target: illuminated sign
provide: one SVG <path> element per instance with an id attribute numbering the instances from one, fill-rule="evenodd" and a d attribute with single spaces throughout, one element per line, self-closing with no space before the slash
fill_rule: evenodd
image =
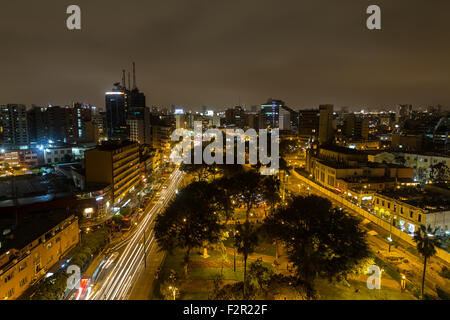
<path id="1" fill-rule="evenodd" d="M 122 92 L 106 92 L 106 95 L 123 95 L 126 93 Z"/>

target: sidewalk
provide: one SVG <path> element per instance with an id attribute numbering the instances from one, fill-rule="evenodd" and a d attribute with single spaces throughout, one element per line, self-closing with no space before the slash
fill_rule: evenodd
<path id="1" fill-rule="evenodd" d="M 391 248 L 391 253 L 388 252 L 389 245 L 387 238 L 390 233 L 389 230 L 374 222 L 366 219 L 368 223 L 363 224 L 362 229 L 368 232 L 369 236 L 367 239 L 370 246 L 375 255 L 400 273 L 406 273 L 408 280 L 412 281 L 415 285 L 420 286 L 422 279 L 423 261 L 421 256 L 410 251 L 415 249 L 415 245 L 410 243 L 399 237 L 393 236 L 395 242 Z M 428 265 L 425 286 L 426 293 L 436 296 L 435 289 L 436 285 L 442 288 L 448 288 L 450 281 L 440 276 L 439 272 L 443 266 L 447 266 L 448 262 L 436 256 L 429 259 Z M 364 218 L 361 214 L 339 202 L 334 199 L 329 199 L 333 204 L 346 207 L 349 213 L 356 217 Z M 390 256 L 395 256 L 400 257 L 399 262 L 394 263 L 386 259 Z M 321 196 L 325 196 L 322 192 L 311 186 L 310 192 L 314 192 Z M 292 185 L 293 193 L 298 193 Z"/>
<path id="2" fill-rule="evenodd" d="M 159 252 L 157 246 L 153 246 L 147 256 L 147 268 L 142 271 L 140 276 L 133 287 L 128 300 L 154 300 L 155 298 L 153 293 L 155 281 L 155 274 L 158 268 L 161 266 L 166 254 L 165 252 Z"/>
<path id="3" fill-rule="evenodd" d="M 98 267 L 101 262 L 105 257 L 105 250 L 102 250 L 101 252 L 96 255 L 90 263 L 83 275 L 83 277 L 87 278 L 91 278 L 95 271 Z"/>

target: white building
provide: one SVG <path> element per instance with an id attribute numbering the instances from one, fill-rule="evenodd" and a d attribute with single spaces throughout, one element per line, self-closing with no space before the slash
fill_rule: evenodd
<path id="1" fill-rule="evenodd" d="M 282 108 L 280 108 L 279 115 L 279 129 L 282 130 L 291 130 L 290 113 Z"/>
<path id="2" fill-rule="evenodd" d="M 413 168 L 415 172 L 415 177 L 417 180 L 426 179 L 430 179 L 431 167 L 440 163 L 445 163 L 450 169 L 450 158 L 442 155 L 428 154 L 409 153 L 403 152 L 395 152 L 391 153 L 387 152 L 383 152 L 375 155 L 369 155 L 368 160 L 372 162 L 378 162 L 395 163 L 399 164 L 400 159 L 404 159 L 404 165 L 407 167 Z"/>
<path id="3" fill-rule="evenodd" d="M 70 162 L 73 157 L 72 151 L 72 147 L 70 146 L 66 146 L 68 147 L 48 147 L 44 149 L 44 160 L 46 164 L 58 163 L 65 162 Z"/>

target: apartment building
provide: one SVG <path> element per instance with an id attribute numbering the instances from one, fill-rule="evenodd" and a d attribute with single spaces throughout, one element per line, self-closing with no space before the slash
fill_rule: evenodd
<path id="1" fill-rule="evenodd" d="M 69 162 L 73 161 L 73 159 L 72 146 L 68 145 L 63 145 L 59 146 L 49 146 L 44 149 L 44 162 L 47 164 L 61 163 L 65 162 Z"/>
<path id="2" fill-rule="evenodd" d="M 89 187 L 90 184 L 110 184 L 113 194 L 113 203 L 118 204 L 138 185 L 140 176 L 139 157 L 139 144 L 129 141 L 107 141 L 93 149 L 85 151 L 85 163 L 86 183 Z"/>
<path id="3" fill-rule="evenodd" d="M 1 135 L 3 140 L 2 144 L 11 146 L 28 145 L 29 141 L 28 125 L 27 120 L 26 106 L 19 104 L 7 104 L 9 105 L 0 106 L 0 137 Z"/>
<path id="4" fill-rule="evenodd" d="M 450 168 L 450 158 L 448 155 L 433 153 L 423 153 L 401 152 L 384 152 L 372 155 L 369 155 L 369 161 L 381 163 L 383 162 L 388 163 L 397 163 L 402 162 L 405 166 L 415 169 L 415 174 L 416 180 L 429 180 L 432 167 L 437 165 L 443 163 Z"/>
<path id="5" fill-rule="evenodd" d="M 59 261 L 61 257 L 65 254 L 79 242 L 79 237 L 78 218 L 72 214 L 70 217 L 62 218 L 59 216 L 49 216 L 44 219 L 40 219 L 39 224 L 35 221 L 31 221 L 18 227 L 9 234 L 2 235 L 0 243 L 0 299 L 10 300 L 19 298 L 30 286 L 43 277 L 52 266 Z"/>
<path id="6" fill-rule="evenodd" d="M 402 188 L 393 191 L 385 192 L 375 193 L 373 199 L 373 208 L 375 214 L 385 219 L 391 220 L 394 227 L 396 227 L 412 236 L 420 225 L 430 226 L 432 229 L 439 228 L 441 233 L 449 233 L 450 217 L 450 198 L 439 193 L 428 191 L 421 191 L 416 188 Z"/>

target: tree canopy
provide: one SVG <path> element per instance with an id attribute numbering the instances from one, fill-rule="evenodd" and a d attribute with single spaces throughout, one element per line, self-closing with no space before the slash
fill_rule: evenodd
<path id="1" fill-rule="evenodd" d="M 298 285 L 305 287 L 308 297 L 312 299 L 315 295 L 314 280 L 320 275 L 327 277 L 330 281 L 334 279 L 340 279 L 347 276 L 362 260 L 368 257 L 370 253 L 364 232 L 360 230 L 357 220 L 341 211 L 333 208 L 329 200 L 315 196 L 297 197 L 285 208 L 280 208 L 277 212 L 266 219 L 264 227 L 269 234 L 285 243 L 289 260 L 293 265 Z"/>
<path id="2" fill-rule="evenodd" d="M 209 201 L 212 195 L 212 191 L 209 184 L 204 182 L 195 182 L 181 190 L 173 201 L 169 205 L 163 213 L 157 216 L 155 226 L 155 237 L 161 249 L 170 252 L 177 248 L 186 250 L 185 259 L 185 272 L 187 273 L 190 252 L 193 248 L 200 247 L 206 242 L 210 243 L 214 243 L 218 241 L 222 227 L 219 220 L 219 215 L 215 210 L 214 202 Z"/>

